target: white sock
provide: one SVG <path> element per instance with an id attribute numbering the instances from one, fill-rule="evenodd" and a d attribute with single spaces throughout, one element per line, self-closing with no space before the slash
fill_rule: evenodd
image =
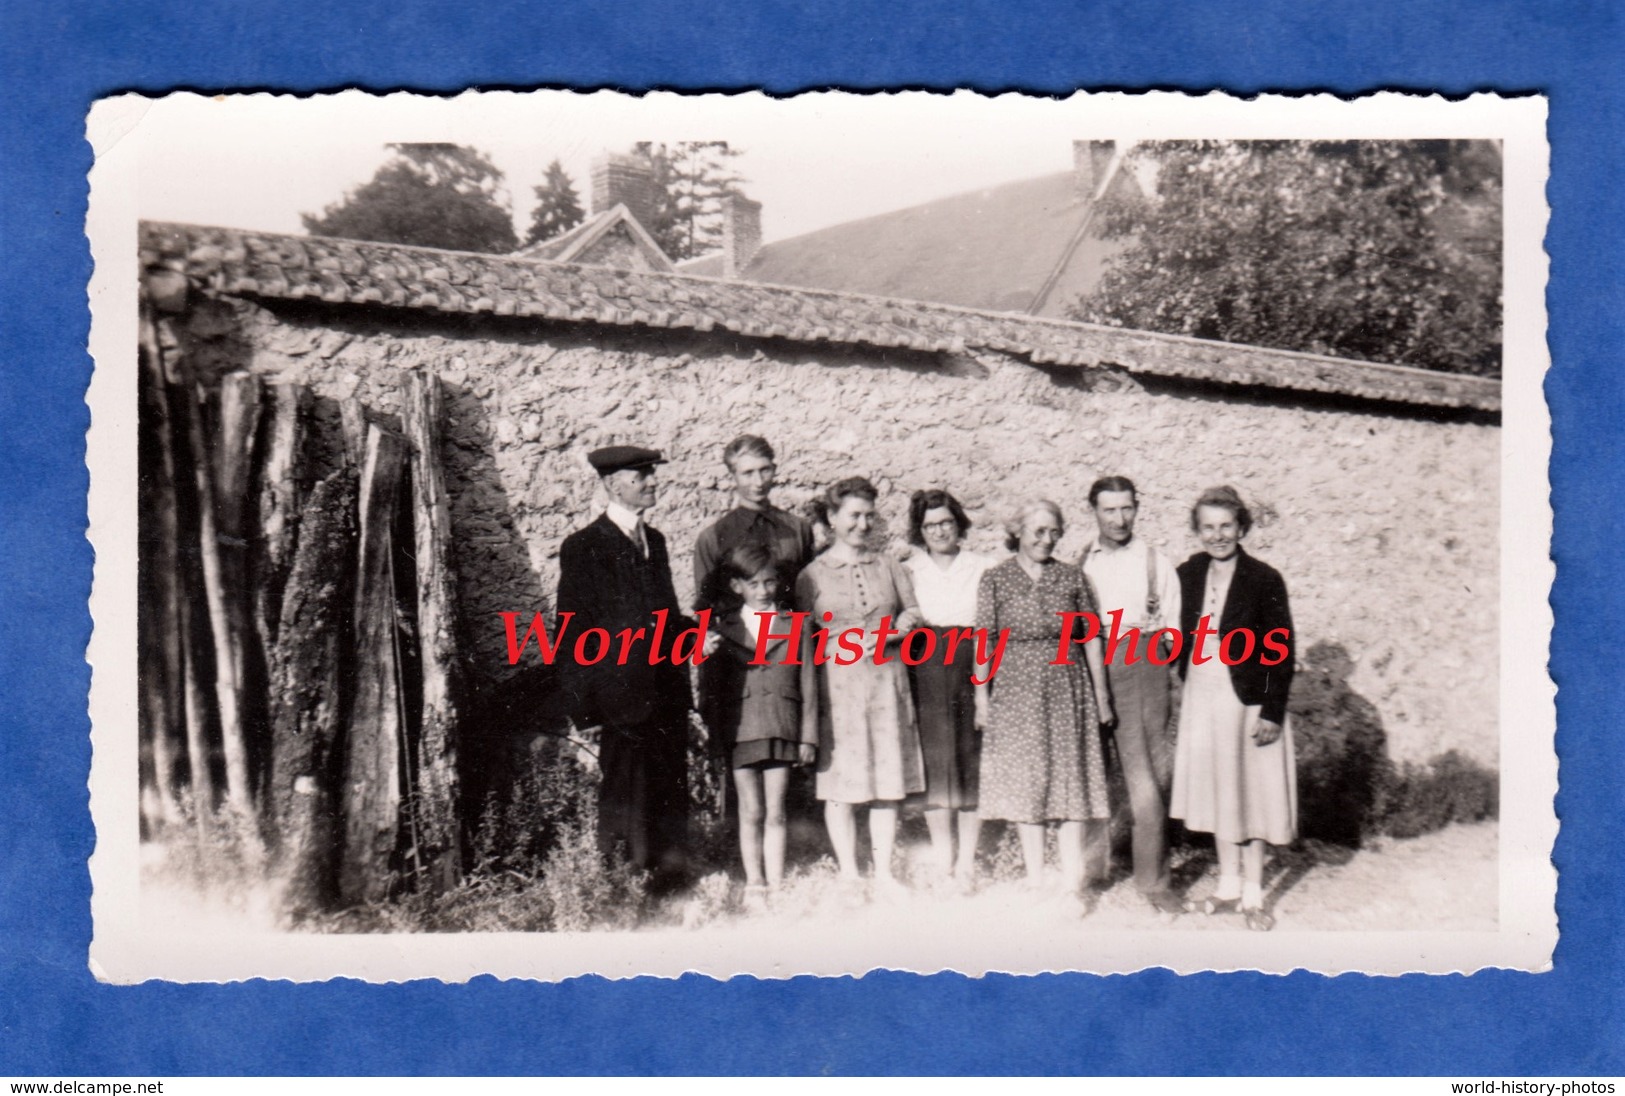
<path id="1" fill-rule="evenodd" d="M 1261 909 L 1263 904 L 1263 892 L 1261 884 L 1247 883 L 1243 888 L 1241 894 L 1241 905 L 1243 909 Z"/>
<path id="2" fill-rule="evenodd" d="M 1213 897 L 1218 900 L 1225 901 L 1236 899 L 1242 896 L 1243 890 L 1242 878 L 1238 875 L 1234 876 L 1220 875 Z"/>

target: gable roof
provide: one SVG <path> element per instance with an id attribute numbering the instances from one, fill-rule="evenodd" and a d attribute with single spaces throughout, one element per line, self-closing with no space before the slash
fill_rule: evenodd
<path id="1" fill-rule="evenodd" d="M 1178 378 L 1205 383 L 1337 394 L 1378 401 L 1499 412 L 1500 383 L 1489 379 L 1048 319 L 851 294 L 657 272 L 645 272 L 320 237 L 308 237 L 142 221 L 139 233 L 143 273 L 176 272 L 204 292 L 270 300 L 299 300 L 465 314 L 485 314 L 658 329 L 723 330 L 747 337 L 951 353 L 993 350 L 1047 366 L 1112 366 L 1134 374 Z"/>
<path id="2" fill-rule="evenodd" d="M 671 270 L 673 265 L 654 239 L 623 204 L 616 204 L 611 209 L 592 215 L 576 226 L 554 237 L 527 246 L 514 253 L 514 257 L 565 262 L 592 262 L 595 245 L 603 244 L 618 228 L 627 235 L 653 270 Z"/>
<path id="3" fill-rule="evenodd" d="M 1066 252 L 1085 225 L 1093 205 L 1077 193 L 1075 173 L 1063 172 L 965 193 L 827 228 L 763 246 L 742 274 L 749 280 L 945 303 L 986 310 L 1027 312 L 1053 274 L 1069 260 L 1038 314 L 1060 317 L 1071 300 L 1098 281 L 1105 258 L 1122 246 L 1087 232 L 1070 258 Z M 1135 186 L 1132 175 L 1114 171 L 1108 187 Z"/>

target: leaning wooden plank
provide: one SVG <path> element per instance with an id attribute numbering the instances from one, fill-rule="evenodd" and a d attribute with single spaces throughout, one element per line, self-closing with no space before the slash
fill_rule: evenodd
<path id="1" fill-rule="evenodd" d="M 250 489 L 254 440 L 257 434 L 262 402 L 261 382 L 256 375 L 245 372 L 235 372 L 221 378 L 219 397 L 219 427 L 215 437 L 216 501 L 219 531 L 226 537 L 245 541 L 250 534 L 253 513 Z"/>
<path id="2" fill-rule="evenodd" d="M 299 455 L 304 436 L 304 422 L 309 400 L 309 390 L 296 384 L 278 384 L 271 389 L 271 414 L 259 484 L 258 511 L 259 543 L 254 565 L 255 626 L 264 650 L 271 653 L 278 649 L 278 631 L 285 584 L 292 564 L 300 512 L 299 481 Z"/>
<path id="3" fill-rule="evenodd" d="M 138 541 L 138 675 L 141 697 L 140 732 L 151 751 L 153 778 L 151 810 L 143 793 L 143 812 L 162 827 L 180 819 L 178 805 L 179 773 L 187 757 L 183 729 L 185 707 L 181 663 L 178 576 L 178 519 L 175 494 L 172 424 L 168 409 L 168 394 L 154 325 L 143 307 L 139 350 L 138 469 L 141 514 Z"/>
<path id="4" fill-rule="evenodd" d="M 257 509 L 254 496 L 255 459 L 264 399 L 260 377 L 246 372 L 233 372 L 219 380 L 218 415 L 213 438 L 214 499 L 220 567 L 239 701 L 238 717 L 245 754 L 245 770 L 252 783 L 251 798 L 259 801 L 268 772 L 269 747 L 266 678 L 266 653 L 254 624 L 253 559 L 257 537 Z"/>
<path id="5" fill-rule="evenodd" d="M 363 405 L 353 398 L 341 400 L 339 404 L 341 432 L 344 441 L 347 461 L 359 469 L 365 460 L 368 426 Z"/>
<path id="6" fill-rule="evenodd" d="M 341 895 L 349 902 L 377 901 L 387 896 L 390 884 L 390 861 L 396 845 L 401 804 L 401 758 L 403 728 L 395 646 L 395 596 L 392 564 L 394 507 L 407 451 L 400 438 L 373 425 L 367 432 L 359 489 L 359 542 L 354 624 L 355 689 L 350 716 L 345 801 L 345 844 L 340 876 Z"/>
<path id="7" fill-rule="evenodd" d="M 178 615 L 182 655 L 181 669 L 184 689 L 184 720 L 189 766 L 189 781 L 195 819 L 200 835 L 206 836 L 211 830 L 215 805 L 215 787 L 208 730 L 209 700 L 199 672 L 197 646 L 200 641 L 191 623 L 190 605 L 183 605 Z"/>
<path id="8" fill-rule="evenodd" d="M 415 451 L 412 480 L 417 599 L 417 626 L 422 676 L 422 712 L 418 740 L 419 850 L 433 886 L 443 889 L 455 885 L 461 874 L 460 834 L 458 824 L 456 626 L 449 509 L 440 457 L 439 434 L 442 412 L 442 393 L 437 376 L 408 373 L 402 417 L 407 439 Z"/>
<path id="9" fill-rule="evenodd" d="M 215 691 L 226 770 L 226 802 L 245 819 L 252 817 L 253 807 L 249 778 L 246 746 L 241 719 L 242 702 L 239 672 L 240 661 L 228 603 L 231 593 L 227 590 L 219 548 L 218 529 L 211 500 L 215 499 L 214 476 L 200 420 L 205 391 L 201 385 L 195 389 L 197 402 L 185 410 L 198 506 L 198 544 L 211 637 L 215 656 Z"/>
<path id="10" fill-rule="evenodd" d="M 344 788 L 341 741 L 345 696 L 342 668 L 353 638 L 356 480 L 354 471 L 345 467 L 316 484 L 298 519 L 299 533 L 278 614 L 281 623 L 271 663 L 271 769 L 269 802 L 279 872 L 287 881 L 285 903 L 294 915 L 321 909 L 334 897 L 342 827 L 339 812 Z"/>

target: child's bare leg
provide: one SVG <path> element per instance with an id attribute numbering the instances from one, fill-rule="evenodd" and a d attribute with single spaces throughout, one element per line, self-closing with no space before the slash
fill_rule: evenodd
<path id="1" fill-rule="evenodd" d="M 787 765 L 762 771 L 764 820 L 763 835 L 763 857 L 767 885 L 772 888 L 778 888 L 783 881 L 787 841 L 787 820 L 785 808 L 785 799 L 790 770 Z"/>
<path id="2" fill-rule="evenodd" d="M 732 770 L 739 799 L 739 844 L 748 886 L 760 886 L 764 883 L 763 860 L 763 826 L 764 814 L 762 773 L 754 769 L 743 768 Z"/>

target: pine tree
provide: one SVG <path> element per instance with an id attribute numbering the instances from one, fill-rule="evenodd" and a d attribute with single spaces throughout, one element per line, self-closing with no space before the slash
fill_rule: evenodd
<path id="1" fill-rule="evenodd" d="M 665 253 L 676 262 L 715 250 L 722 243 L 722 199 L 737 192 L 744 179 L 732 168 L 732 161 L 743 153 L 723 141 L 688 141 L 670 145 L 641 142 L 634 146 L 633 152 L 648 159 L 654 179 L 660 186 L 664 197 L 652 224 L 645 226 Z"/>
<path id="2" fill-rule="evenodd" d="M 346 194 L 341 201 L 328 205 L 320 215 L 301 214 L 305 229 L 315 235 L 489 253 L 509 253 L 517 246 L 502 172 L 482 153 L 471 147 L 445 143 L 394 143 L 386 146 L 394 155 L 365 183 Z"/>
<path id="3" fill-rule="evenodd" d="M 533 188 L 537 202 L 533 212 L 531 224 L 525 240 L 527 246 L 553 238 L 579 225 L 584 220 L 584 212 L 574 183 L 564 169 L 559 159 L 555 158 L 546 169 L 543 183 Z"/>

